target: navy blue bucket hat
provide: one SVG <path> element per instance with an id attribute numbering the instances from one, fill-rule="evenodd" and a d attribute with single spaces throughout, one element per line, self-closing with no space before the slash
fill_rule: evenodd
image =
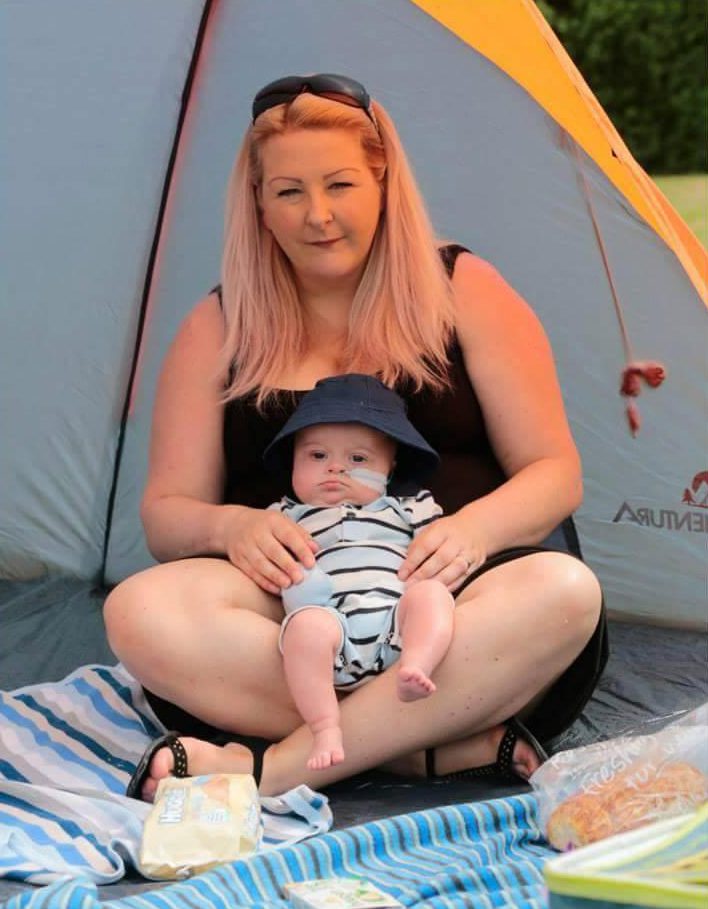
<path id="1" fill-rule="evenodd" d="M 264 452 L 263 458 L 266 467 L 272 470 L 290 469 L 292 462 L 292 445 L 295 433 L 309 426 L 325 423 L 359 423 L 384 433 L 398 443 L 394 476 L 399 481 L 421 482 L 438 464 L 439 456 L 408 420 L 404 403 L 400 396 L 374 377 L 360 374 L 346 374 L 319 380 L 312 391 L 305 395 L 292 415 Z"/>

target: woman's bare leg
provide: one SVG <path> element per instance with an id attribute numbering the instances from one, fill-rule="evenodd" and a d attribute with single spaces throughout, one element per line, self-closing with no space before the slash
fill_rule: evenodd
<path id="1" fill-rule="evenodd" d="M 103 608 L 109 642 L 114 653 L 134 676 L 151 691 L 220 729 L 275 739 L 284 737 L 302 722 L 289 693 L 278 648 L 278 636 L 283 614 L 281 602 L 263 591 L 227 561 L 215 559 L 191 559 L 159 565 L 128 578 L 110 593 Z"/>
<path id="2" fill-rule="evenodd" d="M 516 714 L 561 675 L 586 644 L 598 622 L 601 598 L 599 586 L 592 572 L 578 560 L 560 553 L 539 553 L 497 567 L 468 586 L 458 600 L 452 644 L 437 671 L 437 697 L 403 704 L 397 697 L 396 666 L 346 697 L 340 704 L 342 729 L 348 752 L 343 763 L 320 771 L 302 771 L 311 743 L 310 731 L 303 725 L 266 751 L 261 789 L 264 795 L 282 792 L 302 782 L 318 788 L 370 768 L 390 763 L 436 745 L 439 772 L 448 772 L 491 761 L 495 756 L 500 723 Z M 204 773 L 227 766 L 234 772 L 250 772 L 253 763 L 247 750 L 235 745 L 222 749 L 185 739 L 192 772 Z M 234 674 L 238 684 L 249 684 L 264 711 L 262 667 L 279 633 L 274 625 L 274 638 L 264 642 L 256 662 L 261 661 L 261 672 Z M 163 748 L 154 758 L 152 772 L 156 779 L 171 772 L 171 754 Z M 275 713 L 292 720 L 294 710 L 281 691 Z M 235 714 L 226 728 L 265 734 L 261 728 L 245 728 L 242 717 Z M 248 646 L 258 646 L 250 628 Z M 236 697 L 232 703 L 252 715 Z M 243 631 L 251 626 L 239 622 L 234 623 Z M 221 635 L 227 623 L 221 622 Z"/>

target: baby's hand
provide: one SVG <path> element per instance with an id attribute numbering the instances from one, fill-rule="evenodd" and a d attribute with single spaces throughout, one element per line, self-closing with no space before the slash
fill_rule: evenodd
<path id="1" fill-rule="evenodd" d="M 324 606 L 328 604 L 333 594 L 333 586 L 331 580 L 319 566 L 315 565 L 314 567 L 303 569 L 303 578 L 300 582 L 293 584 L 282 590 L 283 605 L 288 613 L 304 606 Z"/>

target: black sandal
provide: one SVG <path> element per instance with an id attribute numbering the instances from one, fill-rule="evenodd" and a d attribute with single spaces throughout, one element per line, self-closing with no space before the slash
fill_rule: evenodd
<path id="1" fill-rule="evenodd" d="M 157 751 L 165 747 L 169 748 L 173 756 L 174 764 L 171 775 L 177 778 L 189 778 L 187 753 L 176 732 L 171 731 L 153 740 L 143 754 L 126 788 L 126 795 L 131 798 L 142 799 L 142 786 L 148 774 L 152 759 Z M 263 738 L 248 736 L 230 736 L 224 744 L 231 742 L 236 742 L 243 745 L 251 752 L 253 759 L 253 767 L 252 774 L 258 787 L 260 783 L 263 766 L 263 759 L 265 752 L 272 742 Z"/>
<path id="2" fill-rule="evenodd" d="M 536 738 L 521 721 L 512 716 L 504 725 L 505 731 L 498 747 L 496 761 L 486 765 L 441 775 L 437 775 L 435 769 L 435 748 L 430 748 L 425 750 L 425 763 L 426 775 L 427 779 L 444 780 L 453 780 L 494 776 L 518 779 L 523 779 L 513 770 L 513 754 L 517 740 L 522 739 L 530 744 L 543 764 L 548 758 L 548 754 Z"/>

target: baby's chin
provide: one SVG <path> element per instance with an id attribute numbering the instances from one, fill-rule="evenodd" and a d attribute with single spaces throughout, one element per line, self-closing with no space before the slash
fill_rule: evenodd
<path id="1" fill-rule="evenodd" d="M 361 506 L 369 504 L 380 497 L 380 493 L 373 490 L 356 490 L 350 489 L 342 491 L 333 491 L 329 493 L 321 491 L 315 491 L 309 496 L 301 500 L 307 504 L 318 506 L 330 506 L 334 507 L 346 504 L 350 504 Z"/>

